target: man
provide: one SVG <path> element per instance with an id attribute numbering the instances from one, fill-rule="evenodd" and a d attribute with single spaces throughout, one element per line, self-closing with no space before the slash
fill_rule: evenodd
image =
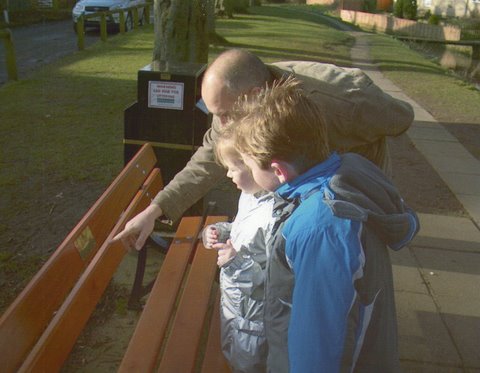
<path id="1" fill-rule="evenodd" d="M 408 103 L 393 98 L 379 89 L 360 69 L 347 69 L 328 64 L 313 62 L 283 62 L 266 65 L 257 57 L 245 50 L 233 49 L 221 54 L 210 66 L 205 73 L 202 85 L 202 97 L 208 109 L 213 115 L 212 127 L 205 134 L 203 144 L 192 157 L 184 169 L 156 196 L 151 205 L 127 223 L 125 229 L 114 238 L 122 239 L 125 245 L 140 250 L 153 230 L 156 219 L 163 215 L 172 220 L 180 219 L 183 212 L 204 196 L 225 174 L 225 170 L 215 162 L 213 150 L 218 133 L 227 121 L 231 110 L 238 97 L 245 95 L 254 95 L 267 84 L 291 74 L 302 82 L 302 87 L 325 115 L 325 120 L 329 125 L 328 131 L 330 148 L 339 152 L 356 152 L 366 157 L 388 172 L 389 160 L 386 142 L 386 136 L 398 136 L 407 130 L 413 121 L 413 110 Z"/>

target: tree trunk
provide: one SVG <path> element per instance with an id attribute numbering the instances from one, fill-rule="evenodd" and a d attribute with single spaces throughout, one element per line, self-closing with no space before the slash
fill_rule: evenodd
<path id="1" fill-rule="evenodd" d="M 170 63 L 179 62 L 187 62 L 208 63 L 208 18 L 207 14 L 210 8 L 209 3 L 213 0 L 154 0 L 155 36 L 153 59 Z"/>

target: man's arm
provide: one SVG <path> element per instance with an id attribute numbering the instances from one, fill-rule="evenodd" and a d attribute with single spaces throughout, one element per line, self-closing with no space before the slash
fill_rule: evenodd
<path id="1" fill-rule="evenodd" d="M 220 124 L 218 118 L 214 117 L 211 128 L 204 134 L 203 144 L 195 153 L 182 171 L 180 171 L 168 185 L 156 195 L 150 206 L 136 216 L 127 223 L 124 230 L 117 235 L 113 240 L 121 240 L 127 248 L 141 249 L 154 228 L 155 220 L 161 216 L 164 215 L 173 220 L 179 219 L 184 212 L 207 193 L 218 181 L 225 173 L 225 169 L 215 162 L 213 148 L 218 135 L 218 131 Z"/>
<path id="2" fill-rule="evenodd" d="M 185 211 L 205 195 L 226 173 L 225 169 L 216 162 L 213 149 L 218 135 L 218 131 L 220 124 L 218 118 L 214 116 L 211 129 L 204 134 L 203 144 L 195 153 L 187 164 L 162 191 L 160 191 L 154 199 L 153 203 L 159 206 L 164 214 L 171 220 L 178 220 Z"/>

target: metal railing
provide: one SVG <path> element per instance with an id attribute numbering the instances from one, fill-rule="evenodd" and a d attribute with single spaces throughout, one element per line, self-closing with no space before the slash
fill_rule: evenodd
<path id="1" fill-rule="evenodd" d="M 152 2 L 116 10 L 104 11 L 81 15 L 78 19 L 76 26 L 77 36 L 77 45 L 79 50 L 83 50 L 85 47 L 85 22 L 91 19 L 100 19 L 100 39 L 105 42 L 107 39 L 107 17 L 117 14 L 119 15 L 119 33 L 126 33 L 125 24 L 125 13 L 131 13 L 133 17 L 133 29 L 139 28 L 139 9 L 144 7 L 143 19 L 146 25 L 150 23 L 150 9 Z"/>
<path id="2" fill-rule="evenodd" d="M 7 70 L 8 80 L 18 80 L 18 74 L 17 70 L 15 53 L 11 30 L 7 28 L 8 29 L 0 29 L 0 39 L 2 39 L 5 47 L 5 57 Z"/>

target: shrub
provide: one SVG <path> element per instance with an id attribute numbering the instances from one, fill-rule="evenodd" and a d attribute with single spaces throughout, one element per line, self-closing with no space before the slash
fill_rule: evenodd
<path id="1" fill-rule="evenodd" d="M 417 1 L 415 0 L 404 0 L 403 5 L 403 18 L 404 18 L 412 20 L 416 20 L 417 16 Z"/>
<path id="2" fill-rule="evenodd" d="M 403 10 L 404 4 L 403 6 L 404 0 L 396 0 L 394 6 L 394 16 L 400 18 L 404 18 L 403 15 Z"/>
<path id="3" fill-rule="evenodd" d="M 364 0 L 363 6 L 363 10 L 366 12 L 373 13 L 376 11 L 377 4 L 377 0 Z"/>
<path id="4" fill-rule="evenodd" d="M 435 14 L 431 14 L 428 18 L 428 24 L 437 25 L 439 25 L 440 21 L 440 17 L 439 16 Z"/>

